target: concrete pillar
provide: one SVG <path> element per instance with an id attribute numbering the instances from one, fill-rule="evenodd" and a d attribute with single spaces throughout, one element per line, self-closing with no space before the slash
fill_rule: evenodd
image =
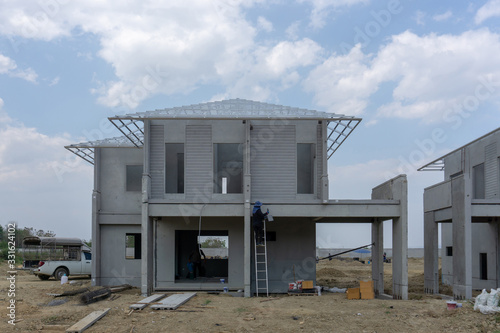
<path id="1" fill-rule="evenodd" d="M 322 123 L 322 135 L 323 143 L 322 152 L 323 156 L 322 163 L 321 188 L 322 189 L 318 189 L 320 192 L 322 203 L 326 204 L 329 200 L 329 192 L 328 169 L 328 158 L 327 160 L 328 152 L 328 124 L 325 120 Z"/>
<path id="2" fill-rule="evenodd" d="M 395 200 L 400 200 L 400 216 L 393 219 L 393 256 L 392 260 L 393 278 L 393 298 L 407 300 L 408 298 L 408 207 L 407 180 L 405 175 L 393 179 L 393 195 Z"/>
<path id="3" fill-rule="evenodd" d="M 372 246 L 372 279 L 374 282 L 375 295 L 379 295 L 384 293 L 384 269 L 383 254 L 384 250 L 383 233 L 383 221 L 379 220 L 375 220 L 371 225 L 372 231 L 372 243 L 375 243 Z"/>
<path id="4" fill-rule="evenodd" d="M 100 155 L 101 149 L 99 148 L 94 148 L 94 189 L 92 195 L 92 262 L 91 267 L 92 275 L 91 286 L 101 286 L 101 248 L 100 225 L 100 218 L 99 214 L 101 203 L 100 169 L 101 161 Z"/>
<path id="5" fill-rule="evenodd" d="M 462 176 L 451 179 L 452 201 L 452 220 L 453 252 L 453 290 L 454 298 L 459 300 L 472 298 L 472 246 L 471 213 L 471 181 Z"/>
<path id="6" fill-rule="evenodd" d="M 425 280 L 424 285 L 425 293 L 434 294 L 439 294 L 439 268 L 438 259 L 439 255 L 438 240 L 438 224 L 434 220 L 434 211 L 424 213 L 424 272 Z"/>
<path id="7" fill-rule="evenodd" d="M 141 233 L 141 292 L 143 296 L 148 296 L 152 293 L 154 284 L 153 264 L 156 259 L 154 256 L 154 246 L 153 223 L 153 219 L 149 217 L 149 200 L 151 192 L 151 180 L 149 163 L 150 157 L 149 146 L 150 148 L 149 131 L 150 121 L 146 120 L 144 123 L 144 129 L 145 133 L 144 137 L 143 160 L 142 194 Z"/>
<path id="8" fill-rule="evenodd" d="M 244 297 L 251 297 L 251 217 L 250 212 L 251 190 L 251 176 L 250 172 L 251 158 L 250 151 L 251 153 L 250 138 L 250 121 L 247 119 L 245 129 L 245 135 L 246 135 L 244 151 L 244 175 L 243 179 L 244 183 L 244 234 L 244 285 Z"/>

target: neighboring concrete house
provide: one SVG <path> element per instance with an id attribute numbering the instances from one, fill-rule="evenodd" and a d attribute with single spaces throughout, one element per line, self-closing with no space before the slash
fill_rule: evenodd
<path id="1" fill-rule="evenodd" d="M 377 294 L 383 293 L 383 220 L 393 220 L 393 298 L 407 299 L 407 185 L 405 176 L 401 175 L 373 189 L 371 200 L 329 200 L 328 160 L 362 119 L 347 116 L 238 99 L 228 100 L 111 117 L 110 121 L 123 133 L 122 137 L 71 145 L 65 147 L 94 165 L 94 187 L 92 199 L 93 285 L 110 285 L 128 283 L 140 287 L 143 295 L 158 290 L 207 290 L 222 289 L 221 278 L 231 290 L 242 289 L 248 297 L 255 291 L 251 214 L 253 203 L 259 199 L 271 212 L 275 220 L 267 225 L 268 236 L 267 243 L 270 292 L 286 292 L 294 278 L 315 280 L 316 223 L 345 222 L 372 223 L 373 247 L 373 277 Z M 227 250 L 210 256 L 206 263 L 207 277 L 194 280 L 186 278 L 187 264 L 190 253 L 197 245 L 198 236 L 216 238 L 227 242 Z"/>
<path id="2" fill-rule="evenodd" d="M 425 288 L 428 293 L 439 293 L 438 256 L 438 223 L 441 223 L 442 231 L 441 245 L 442 249 L 442 283 L 453 285 L 453 294 L 456 299 L 471 299 L 473 289 L 487 289 L 500 287 L 499 225 L 500 217 L 500 128 L 499 128 L 433 161 L 419 169 L 424 171 L 435 170 L 444 171 L 444 181 L 426 188 L 424 192 L 424 240 L 425 262 Z"/>

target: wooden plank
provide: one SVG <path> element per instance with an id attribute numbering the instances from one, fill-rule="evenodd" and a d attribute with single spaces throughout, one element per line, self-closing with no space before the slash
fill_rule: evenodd
<path id="1" fill-rule="evenodd" d="M 164 297 L 166 295 L 164 294 L 154 294 L 144 299 L 137 303 L 135 303 L 131 305 L 130 306 L 131 309 L 141 310 L 147 306 L 147 305 L 160 299 Z"/>
<path id="2" fill-rule="evenodd" d="M 151 306 L 152 309 L 164 309 L 175 310 L 181 305 L 185 303 L 197 294 L 195 293 L 184 293 L 182 294 L 175 294 L 168 297 L 164 299 L 159 302 L 157 302 L 161 304 L 156 304 Z"/>
<path id="3" fill-rule="evenodd" d="M 110 311 L 110 308 L 106 308 L 106 309 L 95 311 L 91 313 L 72 326 L 65 331 L 68 333 L 81 333 L 103 317 Z"/>

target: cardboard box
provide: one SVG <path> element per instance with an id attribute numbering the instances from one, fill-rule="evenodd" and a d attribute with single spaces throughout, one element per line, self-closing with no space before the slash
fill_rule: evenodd
<path id="1" fill-rule="evenodd" d="M 375 298 L 374 289 L 374 282 L 372 281 L 360 281 L 360 293 L 361 299 L 367 300 L 368 299 L 373 299 Z"/>
<path id="2" fill-rule="evenodd" d="M 371 281 L 360 281 L 360 289 L 363 290 L 374 290 L 374 284 L 373 280 L 369 280 Z"/>
<path id="3" fill-rule="evenodd" d="M 371 291 L 362 291 L 360 292 L 361 296 L 361 299 L 365 300 L 374 299 L 375 297 L 374 291 L 373 290 Z"/>
<path id="4" fill-rule="evenodd" d="M 347 299 L 360 299 L 360 288 L 348 288 L 347 293 Z"/>
<path id="5" fill-rule="evenodd" d="M 313 281 L 311 280 L 306 280 L 302 282 L 302 289 L 313 289 L 314 287 Z"/>

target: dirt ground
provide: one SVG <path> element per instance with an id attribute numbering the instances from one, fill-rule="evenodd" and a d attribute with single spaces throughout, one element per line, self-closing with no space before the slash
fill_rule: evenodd
<path id="1" fill-rule="evenodd" d="M 80 305 L 78 296 L 67 296 L 65 304 L 53 306 L 46 305 L 56 299 L 46 294 L 82 288 L 91 284 L 89 279 L 69 278 L 83 285 L 62 285 L 54 280 L 42 281 L 25 271 L 20 271 L 16 278 L 16 326 L 8 324 L 9 281 L 5 278 L 0 281 L 0 293 L 1 309 L 0 332 L 19 331 L 61 332 L 93 311 L 111 307 L 109 313 L 85 332 L 292 332 L 500 332 L 500 315 L 485 315 L 474 311 L 472 302 L 464 302 L 462 308 L 447 310 L 446 301 L 438 297 L 423 294 L 423 259 L 409 259 L 409 301 L 386 299 L 362 300 L 347 300 L 346 294 L 323 292 L 322 296 L 300 296 L 274 295 L 270 298 L 257 297 L 249 298 L 233 297 L 224 293 L 218 294 L 200 293 L 175 311 L 146 309 L 130 313 L 129 305 L 142 300 L 139 289 L 134 288 L 116 294 L 119 298 L 103 300 L 89 305 Z M 342 288 L 359 286 L 359 280 L 370 280 L 371 266 L 350 260 L 321 260 L 317 265 L 317 285 Z M 385 292 L 390 294 L 392 266 L 385 263 Z M 7 264 L 1 263 L 0 271 L 7 273 Z"/>

